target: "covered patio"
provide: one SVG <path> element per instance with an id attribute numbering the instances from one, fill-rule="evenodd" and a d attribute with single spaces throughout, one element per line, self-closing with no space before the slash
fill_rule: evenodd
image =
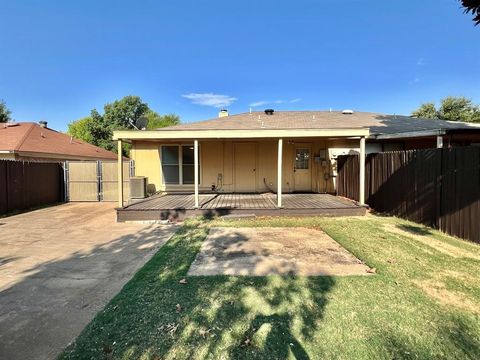
<path id="1" fill-rule="evenodd" d="M 118 143 L 119 155 L 124 142 L 132 144 L 131 156 L 135 163 L 135 176 L 147 177 L 147 191 L 157 195 L 134 204 L 123 195 L 123 186 L 119 186 L 117 215 L 119 221 L 136 220 L 156 220 L 196 215 L 254 214 L 259 215 L 360 215 L 364 213 L 364 175 L 365 143 L 369 133 L 369 128 L 347 123 L 348 115 L 341 115 L 343 121 L 333 122 L 317 118 L 317 113 L 276 113 L 267 109 L 264 113 L 250 113 L 221 117 L 217 119 L 153 130 L 115 131 L 114 138 Z M 359 205 L 328 194 L 335 194 L 336 158 L 343 151 L 360 154 L 359 182 Z M 123 184 L 123 171 L 118 172 L 118 183 Z"/>
<path id="2" fill-rule="evenodd" d="M 178 220 L 188 217 L 201 215 L 206 217 L 232 215 L 273 216 L 310 216 L 314 215 L 329 216 L 361 216 L 365 214 L 365 207 L 361 206 L 350 200 L 327 194 L 283 194 L 283 207 L 277 207 L 277 197 L 274 193 L 254 194 L 236 194 L 199 194 L 199 207 L 195 207 L 195 194 L 169 194 L 157 195 L 130 205 L 117 209 L 117 222 L 129 221 Z"/>

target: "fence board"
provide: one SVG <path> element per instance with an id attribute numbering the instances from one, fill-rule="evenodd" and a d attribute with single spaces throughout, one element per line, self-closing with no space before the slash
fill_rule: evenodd
<path id="1" fill-rule="evenodd" d="M 63 170 L 60 164 L 56 163 L 36 163 L 0 160 L 0 215 L 8 212 L 25 210 L 34 207 L 56 203 L 64 200 L 63 181 Z"/>
<path id="2" fill-rule="evenodd" d="M 118 201 L 118 182 L 117 161 L 68 161 L 66 166 L 68 170 L 68 201 Z M 123 162 L 124 186 L 124 194 L 125 198 L 129 198 L 129 180 L 130 162 Z"/>
<path id="3" fill-rule="evenodd" d="M 439 229 L 449 234 L 480 243 L 480 183 L 480 147 L 460 147 L 451 149 L 428 149 L 371 154 L 366 158 L 366 201 L 373 209 L 401 217 Z M 338 194 L 358 201 L 358 190 L 359 158 L 356 154 L 338 157 L 339 170 L 338 175 Z"/>

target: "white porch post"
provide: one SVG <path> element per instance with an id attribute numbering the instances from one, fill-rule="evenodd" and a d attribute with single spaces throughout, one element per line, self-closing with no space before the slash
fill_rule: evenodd
<path id="1" fill-rule="evenodd" d="M 280 208 L 282 207 L 282 169 L 283 147 L 283 139 L 279 137 L 278 142 L 278 150 L 277 171 L 277 207 Z"/>
<path id="2" fill-rule="evenodd" d="M 118 203 L 119 207 L 123 207 L 124 198 L 123 179 L 123 166 L 122 145 L 122 141 L 120 138 L 117 142 L 118 148 L 118 161 L 117 166 L 118 176 Z"/>
<path id="3" fill-rule="evenodd" d="M 198 209 L 199 207 L 199 159 L 198 144 L 198 140 L 194 140 L 194 188 L 195 196 L 194 194 L 195 200 L 195 208 Z"/>
<path id="4" fill-rule="evenodd" d="M 359 162 L 360 160 L 359 183 L 359 201 L 361 205 L 365 205 L 365 137 L 361 137 L 360 140 L 360 155 Z"/>
<path id="5" fill-rule="evenodd" d="M 437 148 L 443 148 L 443 138 L 440 134 L 438 137 L 437 135 Z"/>

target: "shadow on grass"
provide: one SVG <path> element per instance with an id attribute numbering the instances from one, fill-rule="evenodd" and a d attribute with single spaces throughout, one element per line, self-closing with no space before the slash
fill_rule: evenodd
<path id="1" fill-rule="evenodd" d="M 209 229 L 194 221 L 188 221 L 160 250 L 87 327 L 75 342 L 63 354 L 61 358 L 75 359 L 86 358 L 139 358 L 154 359 L 167 357 L 176 359 L 203 358 L 268 358 L 285 359 L 292 356 L 298 359 L 314 358 L 304 346 L 305 340 L 312 336 L 321 323 L 329 292 L 336 283 L 330 276 L 313 278 L 288 276 L 250 277 L 218 276 L 187 277 L 187 284 L 181 284 Z"/>
<path id="2" fill-rule="evenodd" d="M 425 236 L 432 235 L 432 234 L 431 230 L 427 227 L 419 225 L 400 224 L 396 226 L 398 227 L 398 228 L 407 232 L 414 235 L 418 235 Z"/>

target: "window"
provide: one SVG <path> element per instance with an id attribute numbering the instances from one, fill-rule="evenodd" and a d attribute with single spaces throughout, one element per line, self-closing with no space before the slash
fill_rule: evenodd
<path id="1" fill-rule="evenodd" d="M 309 169 L 309 150 L 307 149 L 296 149 L 295 164 L 295 168 L 298 169 Z"/>
<path id="2" fill-rule="evenodd" d="M 161 154 L 162 158 L 162 170 L 164 182 L 166 184 L 179 184 L 180 179 L 179 166 L 179 146 L 162 146 L 162 150 Z"/>
<path id="3" fill-rule="evenodd" d="M 193 145 L 168 145 L 164 146 L 161 146 L 161 157 L 163 178 L 164 184 L 194 184 L 194 149 Z"/>
<path id="4" fill-rule="evenodd" d="M 182 146 L 182 172 L 183 184 L 194 184 L 194 147 L 192 146 Z"/>

